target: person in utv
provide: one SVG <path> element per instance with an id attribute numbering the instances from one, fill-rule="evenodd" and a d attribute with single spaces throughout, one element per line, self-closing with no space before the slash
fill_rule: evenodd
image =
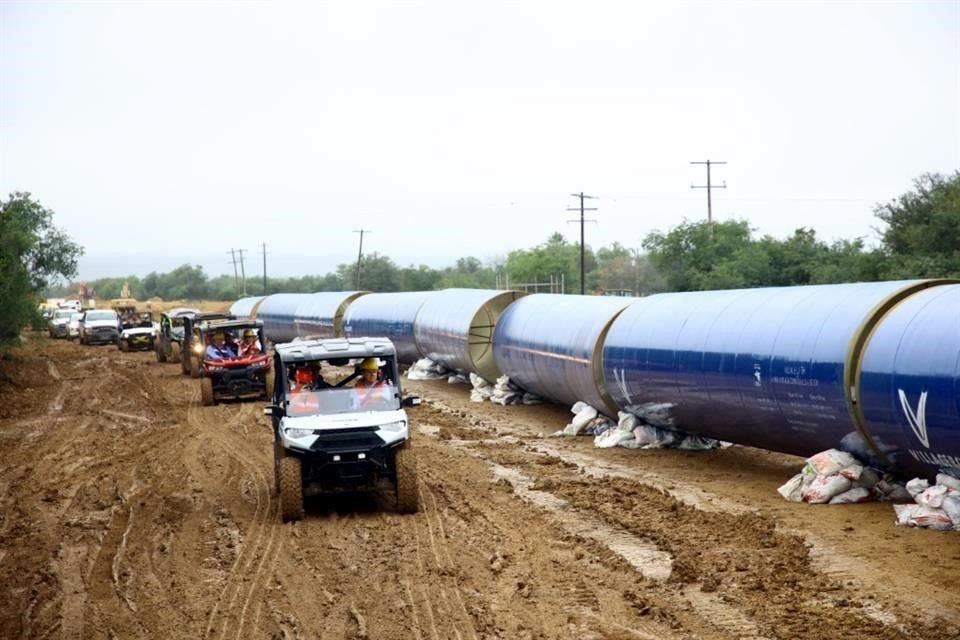
<path id="1" fill-rule="evenodd" d="M 243 339 L 239 346 L 239 356 L 242 357 L 253 356 L 262 353 L 261 345 L 253 329 L 246 329 L 243 333 Z"/>
<path id="2" fill-rule="evenodd" d="M 205 354 L 207 359 L 217 360 L 237 357 L 237 352 L 234 346 L 226 343 L 225 335 L 223 331 L 216 331 L 213 335 L 213 342 L 208 346 Z"/>
<path id="3" fill-rule="evenodd" d="M 356 389 L 366 389 L 379 388 L 387 386 L 385 382 L 379 379 L 379 367 L 377 359 L 373 358 L 367 358 L 360 364 L 361 377 L 354 385 Z"/>
<path id="4" fill-rule="evenodd" d="M 357 410 L 364 411 L 376 410 L 382 407 L 383 403 L 388 399 L 391 392 L 387 383 L 380 378 L 380 374 L 378 360 L 374 358 L 367 358 L 360 364 L 361 377 L 354 386 L 357 391 L 356 406 Z"/>

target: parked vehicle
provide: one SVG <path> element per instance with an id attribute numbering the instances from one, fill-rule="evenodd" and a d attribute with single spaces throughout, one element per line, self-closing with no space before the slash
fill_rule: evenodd
<path id="1" fill-rule="evenodd" d="M 115 311 L 105 309 L 103 310 L 88 310 L 84 312 L 80 321 L 79 336 L 81 344 L 110 343 L 117 343 L 119 339 L 119 317 Z"/>
<path id="2" fill-rule="evenodd" d="M 68 338 L 68 326 L 72 312 L 70 309 L 56 309 L 48 322 L 48 335 L 52 338 Z"/>

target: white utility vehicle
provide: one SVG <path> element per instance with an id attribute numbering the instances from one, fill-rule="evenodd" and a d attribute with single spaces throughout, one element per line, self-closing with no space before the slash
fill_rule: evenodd
<path id="1" fill-rule="evenodd" d="M 416 396 L 402 397 L 394 345 L 386 338 L 330 338 L 300 340 L 275 346 L 274 365 L 275 376 L 270 405 L 263 412 L 272 418 L 274 434 L 275 479 L 284 521 L 302 519 L 304 511 L 304 496 L 328 493 L 385 490 L 401 513 L 412 513 L 418 510 L 416 466 L 409 440 L 409 421 L 405 408 L 421 404 Z"/>

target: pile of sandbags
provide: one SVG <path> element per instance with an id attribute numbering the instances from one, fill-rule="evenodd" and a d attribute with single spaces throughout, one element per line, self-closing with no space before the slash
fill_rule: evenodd
<path id="1" fill-rule="evenodd" d="M 493 386 L 488 383 L 485 379 L 478 375 L 471 372 L 469 375 L 470 382 L 472 386 L 470 397 L 471 401 L 476 402 L 483 402 L 489 400 L 493 393 Z"/>
<path id="2" fill-rule="evenodd" d="M 447 380 L 448 384 L 470 384 L 470 381 L 467 375 L 461 372 L 457 372 L 448 376 Z"/>
<path id="3" fill-rule="evenodd" d="M 457 373 L 452 371 L 439 362 L 434 361 L 429 358 L 422 358 L 413 364 L 406 373 L 409 380 L 434 380 L 448 378 Z"/>
<path id="4" fill-rule="evenodd" d="M 855 503 L 882 500 L 898 500 L 909 499 L 909 495 L 903 486 L 893 480 L 892 476 L 874 468 L 864 465 L 849 453 L 831 448 L 808 458 L 802 471 L 779 488 L 778 492 L 788 501 L 821 504 Z"/>
<path id="5" fill-rule="evenodd" d="M 596 436 L 608 430 L 613 426 L 613 422 L 608 418 L 600 413 L 593 407 L 585 402 L 579 401 L 572 406 L 571 411 L 575 416 L 567 426 L 561 431 L 556 435 L 574 436 L 581 435 L 592 435 Z"/>
<path id="6" fill-rule="evenodd" d="M 602 448 L 621 447 L 646 449 L 669 448 L 692 450 L 703 450 L 723 447 L 730 445 L 714 439 L 691 435 L 658 427 L 644 423 L 634 414 L 619 411 L 617 425 L 595 436 L 594 443 L 596 447 Z"/>
<path id="7" fill-rule="evenodd" d="M 540 397 L 526 391 L 512 382 L 508 376 L 502 375 L 497 380 L 490 398 L 492 402 L 499 404 L 503 406 L 517 404 L 522 404 L 526 405 L 539 404 L 543 401 Z"/>
<path id="8" fill-rule="evenodd" d="M 503 406 L 518 404 L 532 405 L 544 402 L 540 397 L 526 391 L 510 381 L 509 377 L 505 375 L 499 377 L 495 385 L 491 384 L 477 374 L 470 373 L 469 379 L 472 386 L 470 399 L 475 402 L 482 402 L 488 400 Z"/>
<path id="9" fill-rule="evenodd" d="M 917 478 L 907 483 L 906 489 L 913 498 L 916 504 L 894 505 L 897 525 L 922 527 L 940 530 L 960 530 L 960 479 L 940 473 L 936 477 L 936 483 L 931 487 L 926 479 Z"/>

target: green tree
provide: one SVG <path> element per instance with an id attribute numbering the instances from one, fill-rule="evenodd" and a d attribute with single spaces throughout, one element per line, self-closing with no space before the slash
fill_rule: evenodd
<path id="1" fill-rule="evenodd" d="M 479 259 L 471 256 L 458 259 L 455 266 L 446 268 L 441 272 L 441 276 L 435 287 L 440 289 L 447 288 L 493 288 L 496 284 L 496 272 L 494 268 L 483 264 Z"/>
<path id="2" fill-rule="evenodd" d="M 40 295 L 57 277 L 69 278 L 76 274 L 77 261 L 84 250 L 53 224 L 53 211 L 45 208 L 28 193 L 17 192 L 10 195 L 7 201 L 0 203 L 0 302 L 0 343 L 8 343 L 16 339 L 21 329 L 35 317 Z"/>
<path id="3" fill-rule="evenodd" d="M 443 275 L 437 270 L 425 265 L 420 265 L 416 267 L 411 266 L 400 269 L 400 290 L 405 291 L 423 291 L 436 289 Z"/>
<path id="4" fill-rule="evenodd" d="M 763 264 L 765 258 L 756 252 L 744 253 L 751 244 L 751 229 L 745 220 L 709 223 L 705 222 L 685 222 L 667 233 L 653 232 L 644 239 L 643 246 L 648 252 L 651 263 L 663 277 L 669 290 L 682 291 L 744 287 L 747 279 L 731 262 L 750 259 L 754 271 L 765 271 Z"/>
<path id="5" fill-rule="evenodd" d="M 564 279 L 566 292 L 580 292 L 580 244 L 570 243 L 559 233 L 554 233 L 548 238 L 547 242 L 532 248 L 512 251 L 507 257 L 506 269 L 509 274 L 511 283 L 548 283 L 552 277 Z M 588 275 L 596 270 L 598 260 L 589 246 L 585 251 L 585 270 Z M 587 283 L 589 291 L 596 288 L 596 283 L 591 283 L 588 276 Z"/>
<path id="6" fill-rule="evenodd" d="M 394 262 L 388 257 L 375 253 L 364 256 L 360 266 L 360 290 L 379 292 L 399 291 L 400 279 L 400 271 Z M 356 287 L 356 263 L 352 264 L 342 264 L 337 267 L 337 275 L 340 281 L 345 283 L 348 288 L 352 289 Z"/>
<path id="7" fill-rule="evenodd" d="M 876 206 L 873 213 L 886 225 L 882 236 L 884 249 L 890 259 L 887 269 L 887 277 L 960 277 L 960 169 L 951 175 L 925 174 L 914 181 L 914 190 L 900 196 L 889 203 Z"/>

